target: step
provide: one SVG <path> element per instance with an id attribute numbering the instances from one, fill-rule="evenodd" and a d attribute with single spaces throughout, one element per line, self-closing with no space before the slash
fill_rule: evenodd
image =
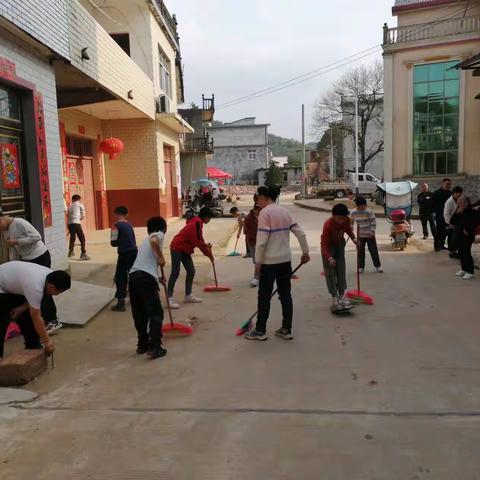
<path id="1" fill-rule="evenodd" d="M 5 387 L 25 385 L 46 371 L 47 367 L 47 360 L 43 350 L 39 349 L 37 350 L 24 350 L 15 352 L 0 360 L 0 386 Z"/>

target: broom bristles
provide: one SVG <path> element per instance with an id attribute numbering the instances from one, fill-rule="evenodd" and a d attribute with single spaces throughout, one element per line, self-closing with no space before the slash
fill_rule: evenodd
<path id="1" fill-rule="evenodd" d="M 359 303 L 367 305 L 373 305 L 374 303 L 373 298 L 364 292 L 363 291 L 355 290 L 351 290 L 346 293 L 347 298 L 348 298 L 358 303 Z"/>
<path id="2" fill-rule="evenodd" d="M 223 286 L 219 286 L 211 285 L 213 286 L 208 286 L 204 287 L 203 291 L 206 292 L 224 292 L 231 291 L 231 287 Z"/>
<path id="3" fill-rule="evenodd" d="M 241 336 L 246 333 L 250 330 L 252 325 L 252 321 L 249 319 L 240 326 L 236 331 L 236 336 Z"/>
<path id="4" fill-rule="evenodd" d="M 173 324 L 169 323 L 163 326 L 162 328 L 162 332 L 165 333 L 172 332 L 176 332 L 181 333 L 185 335 L 190 335 L 193 333 L 193 329 L 190 325 L 182 324 L 175 322 Z"/>

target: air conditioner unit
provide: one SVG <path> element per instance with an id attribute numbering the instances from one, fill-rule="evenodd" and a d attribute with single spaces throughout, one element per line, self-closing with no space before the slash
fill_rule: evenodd
<path id="1" fill-rule="evenodd" d="M 156 113 L 169 113 L 170 111 L 170 98 L 165 95 L 161 95 L 157 98 L 156 103 Z"/>

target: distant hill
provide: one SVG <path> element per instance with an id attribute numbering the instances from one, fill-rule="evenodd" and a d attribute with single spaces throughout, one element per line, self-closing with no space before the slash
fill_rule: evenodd
<path id="1" fill-rule="evenodd" d="M 301 165 L 303 155 L 301 149 L 302 151 L 302 143 L 297 140 L 283 137 L 272 134 L 269 134 L 269 146 L 272 152 L 273 156 L 288 156 L 289 164 L 294 165 Z M 306 144 L 306 149 L 316 149 L 316 143 Z"/>

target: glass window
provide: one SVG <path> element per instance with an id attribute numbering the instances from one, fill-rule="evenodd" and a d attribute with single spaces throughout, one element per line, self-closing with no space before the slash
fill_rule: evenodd
<path id="1" fill-rule="evenodd" d="M 171 78 L 171 64 L 168 58 L 164 53 L 159 46 L 159 81 L 160 89 L 170 98 L 172 97 Z"/>
<path id="2" fill-rule="evenodd" d="M 20 108 L 20 101 L 18 96 L 11 92 L 7 90 L 0 88 L 0 117 L 2 118 L 21 121 Z"/>
<path id="3" fill-rule="evenodd" d="M 455 61 L 414 66 L 414 85 L 413 146 L 414 170 L 417 175 L 443 175 L 457 172 L 459 93 L 460 88 L 459 71 L 449 69 L 457 63 Z"/>
<path id="4" fill-rule="evenodd" d="M 256 158 L 256 150 L 248 150 L 248 158 L 251 160 L 255 160 Z"/>

